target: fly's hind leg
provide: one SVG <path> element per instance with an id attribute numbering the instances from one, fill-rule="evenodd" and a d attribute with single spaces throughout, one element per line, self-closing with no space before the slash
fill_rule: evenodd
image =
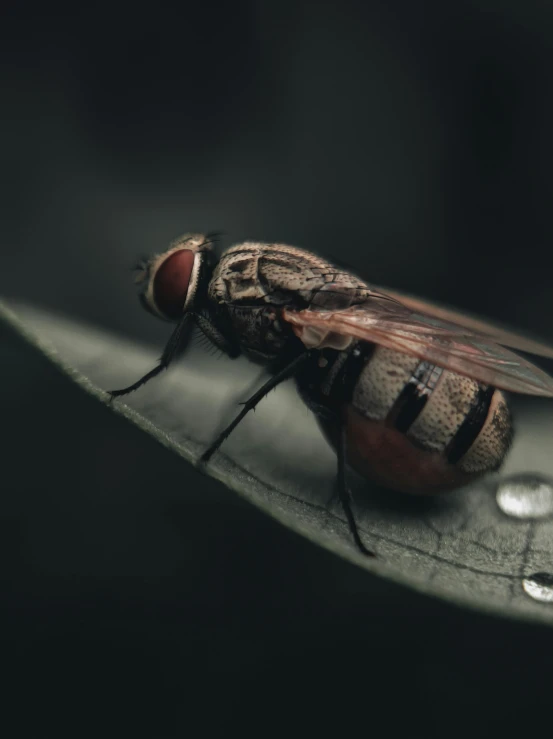
<path id="1" fill-rule="evenodd" d="M 375 553 L 367 549 L 361 539 L 359 532 L 351 506 L 352 500 L 351 492 L 347 484 L 347 463 L 346 436 L 344 423 L 339 424 L 337 451 L 337 478 L 336 482 L 337 494 L 345 514 L 349 528 L 355 543 L 362 554 L 369 557 L 376 557 Z"/>
<path id="2" fill-rule="evenodd" d="M 347 483 L 347 456 L 345 426 L 338 413 L 314 400 L 309 393 L 302 392 L 300 387 L 300 393 L 305 404 L 324 424 L 330 426 L 338 432 L 336 437 L 337 473 L 333 492 L 325 507 L 330 510 L 334 501 L 338 498 L 346 516 L 347 523 L 355 543 L 362 554 L 371 557 L 376 557 L 374 553 L 366 548 L 361 539 L 351 506 L 352 496 Z"/>

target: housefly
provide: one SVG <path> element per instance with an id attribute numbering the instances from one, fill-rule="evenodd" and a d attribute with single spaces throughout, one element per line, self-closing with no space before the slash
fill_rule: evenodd
<path id="1" fill-rule="evenodd" d="M 137 278 L 142 305 L 152 314 L 176 324 L 157 366 L 129 387 L 111 392 L 112 399 L 132 392 L 165 369 L 187 345 L 194 326 L 232 359 L 242 355 L 265 366 L 271 375 L 203 454 L 200 461 L 205 464 L 237 425 L 275 386 L 294 377 L 300 396 L 315 415 L 337 455 L 337 489 L 355 544 L 366 555 L 375 556 L 362 542 L 354 518 L 346 476 L 347 466 L 391 489 L 414 494 L 431 494 L 454 488 L 501 466 L 512 441 L 511 415 L 503 391 L 548 397 L 553 396 L 553 379 L 511 349 L 553 357 L 553 348 L 449 310 L 367 283 L 309 251 L 287 245 L 246 242 L 231 247 L 216 260 L 209 235 L 189 234 L 172 243 L 166 252 L 140 263 Z"/>

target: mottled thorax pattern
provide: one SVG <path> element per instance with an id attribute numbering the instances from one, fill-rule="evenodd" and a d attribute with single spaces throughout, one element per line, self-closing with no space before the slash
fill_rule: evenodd
<path id="1" fill-rule="evenodd" d="M 292 246 L 260 244 L 247 242 L 230 248 L 222 257 L 215 270 L 209 289 L 209 297 L 217 303 L 247 304 L 260 303 L 283 304 L 325 309 L 342 308 L 365 299 L 369 294 L 369 286 L 350 274 L 342 271 L 318 256 Z"/>
<path id="2" fill-rule="evenodd" d="M 330 263 L 314 254 L 292 246 L 263 244 L 248 242 L 233 247 L 223 254 L 215 270 L 209 286 L 209 298 L 230 320 L 245 352 L 260 354 L 268 359 L 282 350 L 286 342 L 295 340 L 290 326 L 278 319 L 280 307 L 337 310 L 365 301 L 371 293 L 367 285 L 354 276 L 337 268 Z M 339 349 L 346 347 L 352 341 L 347 337 L 335 337 L 335 340 L 327 340 L 326 345 Z M 305 347 L 323 344 L 327 333 L 318 331 L 312 342 L 300 337 Z"/>

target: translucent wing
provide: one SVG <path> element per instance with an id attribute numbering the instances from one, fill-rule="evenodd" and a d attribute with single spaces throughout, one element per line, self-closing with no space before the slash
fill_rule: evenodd
<path id="1" fill-rule="evenodd" d="M 499 340 L 448 320 L 416 311 L 397 301 L 393 296 L 377 292 L 363 304 L 337 311 L 313 310 L 294 311 L 285 309 L 282 317 L 294 327 L 295 332 L 307 346 L 318 347 L 336 345 L 336 337 L 344 336 L 379 344 L 394 350 L 415 356 L 455 372 L 504 390 L 523 394 L 553 397 L 553 378 L 525 359 L 500 345 Z M 511 338 L 517 335 L 506 332 Z"/>
<path id="2" fill-rule="evenodd" d="M 448 322 L 454 323 L 475 333 L 487 336 L 493 339 L 495 343 L 539 356 L 553 358 L 553 347 L 543 342 L 515 333 L 504 327 L 458 311 L 447 307 L 423 300 L 415 296 L 408 295 L 393 289 L 379 287 L 377 289 L 382 295 L 386 295 L 398 301 L 416 313 L 418 312 Z"/>

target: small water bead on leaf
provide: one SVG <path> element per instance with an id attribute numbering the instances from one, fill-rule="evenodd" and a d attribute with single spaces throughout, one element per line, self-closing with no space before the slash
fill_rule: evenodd
<path id="1" fill-rule="evenodd" d="M 553 482 L 544 477 L 537 475 L 522 474 L 509 477 L 501 481 L 497 487 L 496 498 L 499 508 L 506 514 L 515 518 L 526 519 L 544 518 L 553 515 Z"/>
<path id="2" fill-rule="evenodd" d="M 553 603 L 553 574 L 540 572 L 541 573 L 536 573 L 523 579 L 522 586 L 527 595 L 528 595 L 535 600 L 544 603 Z"/>

